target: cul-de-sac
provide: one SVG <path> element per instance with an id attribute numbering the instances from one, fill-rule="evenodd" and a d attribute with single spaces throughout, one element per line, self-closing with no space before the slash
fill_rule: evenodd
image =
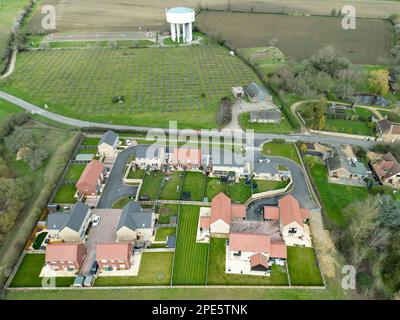
<path id="1" fill-rule="evenodd" d="M 400 2 L 372 0 L 345 1 L 273 0 L 145 0 L 0 0 L 0 290 L 2 299 L 97 299 L 194 299 L 259 299 L 355 299 L 400 300 Z"/>

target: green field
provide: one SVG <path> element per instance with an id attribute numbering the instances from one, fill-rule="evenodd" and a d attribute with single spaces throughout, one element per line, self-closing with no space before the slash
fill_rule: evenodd
<path id="1" fill-rule="evenodd" d="M 121 209 L 129 202 L 134 200 L 136 198 L 133 196 L 125 196 L 127 197 L 123 197 L 117 200 L 112 206 L 113 209 Z"/>
<path id="2" fill-rule="evenodd" d="M 59 188 L 53 200 L 54 203 L 68 204 L 72 204 L 76 202 L 76 198 L 74 198 L 74 196 L 77 190 L 74 184 L 64 184 L 59 187 Z"/>
<path id="3" fill-rule="evenodd" d="M 368 190 L 364 187 L 360 187 L 343 185 L 328 183 L 327 173 L 327 168 L 322 164 L 318 162 L 315 162 L 314 158 L 310 157 L 306 157 L 306 163 L 310 170 L 312 178 L 317 188 L 317 190 L 323 203 L 324 210 L 328 218 L 335 222 L 341 227 L 345 227 L 350 217 L 344 216 L 343 209 L 346 208 L 349 204 L 365 199 L 368 195 Z"/>
<path id="4" fill-rule="evenodd" d="M 207 177 L 205 192 L 205 195 L 208 199 L 208 201 L 211 201 L 215 196 L 221 192 L 225 193 L 226 195 L 227 189 L 227 184 L 225 183 L 221 183 L 219 178 L 213 178 Z"/>
<path id="5" fill-rule="evenodd" d="M 245 203 L 252 194 L 251 186 L 246 186 L 245 183 L 245 179 L 240 179 L 240 183 L 234 183 L 228 184 L 227 191 L 227 196 L 234 202 Z"/>
<path id="6" fill-rule="evenodd" d="M 132 170 L 128 173 L 127 178 L 130 179 L 143 179 L 145 172 L 145 170 L 143 169 L 137 169 L 134 171 Z"/>
<path id="7" fill-rule="evenodd" d="M 179 171 L 174 171 L 170 176 L 170 180 L 164 180 L 164 184 L 160 192 L 159 199 L 172 200 L 177 200 L 179 199 L 181 184 L 182 178 L 184 173 Z"/>
<path id="8" fill-rule="evenodd" d="M 237 49 L 247 61 L 253 64 L 256 64 L 259 69 L 265 74 L 268 74 L 281 67 L 286 64 L 286 58 L 282 51 L 275 47 L 257 47 L 253 48 L 243 48 Z"/>
<path id="9" fill-rule="evenodd" d="M 45 254 L 26 254 L 21 264 L 10 285 L 10 287 L 42 287 L 42 278 L 39 277 L 41 270 L 44 265 L 45 261 Z M 56 277 L 56 287 L 67 287 L 73 284 L 75 277 Z"/>
<path id="10" fill-rule="evenodd" d="M 179 216 L 179 223 L 175 256 L 173 275 L 173 285 L 204 285 L 206 282 L 207 259 L 209 244 L 196 244 L 196 236 L 199 213 L 199 206 L 181 206 L 181 210 Z"/>
<path id="11" fill-rule="evenodd" d="M 65 181 L 78 181 L 80 177 L 86 166 L 86 164 L 71 164 L 69 167 L 67 172 L 64 178 Z"/>
<path id="12" fill-rule="evenodd" d="M 14 113 L 22 112 L 24 110 L 19 107 L 4 100 L 0 99 L 0 122 L 4 119 L 10 115 Z"/>
<path id="13" fill-rule="evenodd" d="M 267 133 L 289 133 L 294 131 L 292 127 L 284 114 L 282 113 L 283 118 L 280 124 L 276 124 L 268 123 L 269 124 L 261 123 L 250 123 L 249 121 L 250 117 L 250 113 L 246 112 L 239 115 L 239 123 L 241 127 L 243 130 L 252 129 L 256 132 Z"/>
<path id="14" fill-rule="evenodd" d="M 156 232 L 155 239 L 155 241 L 166 241 L 167 237 L 170 235 L 175 235 L 176 233 L 176 227 L 166 227 L 164 228 L 158 228 Z"/>
<path id="15" fill-rule="evenodd" d="M 225 271 L 226 239 L 218 238 L 212 238 L 210 245 L 210 252 L 208 269 L 207 284 L 210 285 L 288 285 L 288 277 L 285 268 L 276 266 L 272 266 L 271 276 L 256 276 L 242 275 L 226 274 Z"/>
<path id="16" fill-rule="evenodd" d="M 253 193 L 257 193 L 274 190 L 285 188 L 289 183 L 289 180 L 281 181 L 258 180 L 257 180 L 253 180 L 253 183 L 257 184 L 257 189 L 253 190 Z"/>
<path id="17" fill-rule="evenodd" d="M 313 248 L 292 247 L 287 247 L 288 257 L 287 261 L 288 265 L 291 282 L 291 285 L 308 286 L 323 285 L 322 279 L 320 273 L 316 256 Z"/>
<path id="18" fill-rule="evenodd" d="M 140 192 L 140 196 L 148 196 L 150 201 L 151 200 L 156 200 L 159 188 L 164 177 L 164 173 L 160 171 L 153 171 L 149 174 L 145 173 L 142 186 Z"/>
<path id="19" fill-rule="evenodd" d="M 301 165 L 300 161 L 295 145 L 292 143 L 276 143 L 270 142 L 272 143 L 268 143 L 264 144 L 263 148 L 262 153 L 267 156 L 269 155 L 274 156 L 279 156 L 290 159 L 291 160 Z"/>
<path id="20" fill-rule="evenodd" d="M 205 177 L 201 172 L 191 172 L 187 171 L 185 173 L 182 192 L 190 192 L 190 196 L 191 200 L 196 201 L 202 201 L 203 199 L 203 193 L 204 189 Z"/>
<path id="21" fill-rule="evenodd" d="M 342 119 L 326 119 L 326 127 L 323 131 L 332 131 L 350 134 L 352 134 L 370 136 L 374 136 L 374 132 L 373 131 L 368 125 L 366 122 L 350 120 Z M 332 129 L 336 127 L 336 130 Z"/>
<path id="22" fill-rule="evenodd" d="M 215 113 L 223 96 L 230 95 L 231 86 L 244 85 L 257 79 L 255 73 L 237 57 L 231 57 L 226 49 L 220 46 L 126 49 L 62 50 L 52 50 L 23 52 L 18 55 L 16 67 L 11 77 L 0 82 L 0 86 L 5 90 L 40 106 L 48 105 L 48 110 L 75 118 L 108 123 L 157 127 L 167 127 L 170 120 L 178 121 L 178 126 L 196 129 L 216 127 Z M 125 96 L 125 103 L 112 103 L 112 98 L 119 95 Z"/>
<path id="23" fill-rule="evenodd" d="M 101 287 L 102 286 L 119 286 L 152 285 L 169 285 L 171 280 L 171 275 L 173 256 L 173 252 L 144 252 L 142 254 L 138 276 L 124 276 L 112 277 L 114 276 L 106 277 L 98 277 L 95 282 L 95 286 Z"/>
<path id="24" fill-rule="evenodd" d="M 173 216 L 178 216 L 179 209 L 179 205 L 171 204 L 162 204 L 159 210 L 160 215 L 159 219 L 159 223 L 164 224 L 168 224 L 170 221 L 170 217 Z"/>
<path id="25" fill-rule="evenodd" d="M 85 146 L 97 146 L 100 141 L 100 138 L 94 137 L 85 137 L 82 142 L 82 145 Z"/>

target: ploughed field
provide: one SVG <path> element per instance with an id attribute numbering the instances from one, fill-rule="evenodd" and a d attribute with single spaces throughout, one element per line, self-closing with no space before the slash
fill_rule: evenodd
<path id="1" fill-rule="evenodd" d="M 95 122 L 154 127 L 167 127 L 169 120 L 178 121 L 178 127 L 199 129 L 216 127 L 215 114 L 219 106 L 220 98 L 230 94 L 231 86 L 244 85 L 257 80 L 255 73 L 237 57 L 231 57 L 227 49 L 219 46 L 198 47 L 149 48 L 133 49 L 91 49 L 31 51 L 18 54 L 16 68 L 11 77 L 0 82 L 1 88 L 42 107 L 47 103 L 49 111 L 72 117 Z M 121 103 L 113 103 L 114 96 L 124 96 L 125 101 Z"/>
<path id="2" fill-rule="evenodd" d="M 344 30 L 341 25 L 341 19 L 336 17 L 306 16 L 294 16 L 271 14 L 261 14 L 226 12 L 216 12 L 204 11 L 196 18 L 202 31 L 216 34 L 235 48 L 263 47 L 274 41 L 276 46 L 287 56 L 300 60 L 307 58 L 323 47 L 332 46 L 340 51 L 356 64 L 381 64 L 387 62 L 390 55 L 391 41 L 391 27 L 389 21 L 366 19 L 356 19 L 356 30 Z"/>

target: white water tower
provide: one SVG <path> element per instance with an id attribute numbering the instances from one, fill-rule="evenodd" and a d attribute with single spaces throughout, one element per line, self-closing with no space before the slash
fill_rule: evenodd
<path id="1" fill-rule="evenodd" d="M 191 8 L 183 7 L 173 7 L 175 8 L 166 9 L 166 14 L 167 22 L 170 23 L 171 29 L 171 37 L 174 42 L 180 42 L 181 36 L 183 42 L 191 42 L 193 38 L 192 35 L 192 24 L 195 20 L 195 10 Z"/>

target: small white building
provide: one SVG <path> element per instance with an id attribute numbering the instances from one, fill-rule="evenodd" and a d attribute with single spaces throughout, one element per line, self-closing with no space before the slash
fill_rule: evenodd
<path id="1" fill-rule="evenodd" d="M 245 94 L 243 87 L 239 86 L 235 87 L 232 87 L 232 93 L 235 98 L 243 98 Z"/>
<path id="2" fill-rule="evenodd" d="M 185 43 L 187 42 L 191 42 L 193 38 L 192 33 L 192 24 L 195 20 L 195 10 L 191 8 L 183 7 L 173 7 L 175 8 L 166 9 L 166 18 L 168 23 L 170 23 L 171 31 L 171 37 L 174 42 L 181 42 Z"/>

